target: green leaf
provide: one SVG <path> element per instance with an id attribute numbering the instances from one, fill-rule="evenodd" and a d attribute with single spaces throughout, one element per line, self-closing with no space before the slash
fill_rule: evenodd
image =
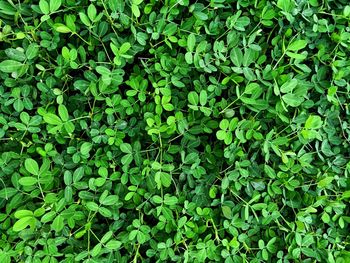
<path id="1" fill-rule="evenodd" d="M 219 140 L 224 140 L 226 137 L 226 132 L 222 130 L 220 130 L 216 132 L 216 135 Z"/>
<path id="2" fill-rule="evenodd" d="M 132 10 L 133 15 L 138 18 L 139 16 L 140 18 L 140 12 L 139 8 L 136 4 L 132 4 L 131 8 Z"/>
<path id="3" fill-rule="evenodd" d="M 37 182 L 37 178 L 33 177 L 23 177 L 19 179 L 18 182 L 20 184 L 23 186 L 31 186 L 36 184 Z"/>
<path id="4" fill-rule="evenodd" d="M 167 111 L 173 111 L 174 110 L 174 106 L 172 104 L 168 103 L 164 104 L 161 106 Z"/>
<path id="5" fill-rule="evenodd" d="M 25 167 L 28 172 L 34 175 L 38 175 L 39 173 L 39 167 L 38 163 L 34 160 L 30 158 L 29 158 L 25 160 Z"/>
<path id="6" fill-rule="evenodd" d="M 294 7 L 294 3 L 292 1 L 294 0 L 278 0 L 277 2 L 277 6 L 281 9 L 286 12 L 290 12 L 292 11 Z"/>
<path id="7" fill-rule="evenodd" d="M 222 212 L 225 218 L 230 219 L 232 218 L 231 212 L 231 208 L 227 206 L 222 206 Z"/>
<path id="8" fill-rule="evenodd" d="M 196 38 L 194 34 L 192 32 L 189 36 L 188 34 L 187 43 L 187 45 L 188 51 L 193 52 L 196 42 Z"/>
<path id="9" fill-rule="evenodd" d="M 132 0 L 132 3 L 136 5 L 140 5 L 144 0 Z"/>
<path id="10" fill-rule="evenodd" d="M 73 182 L 74 184 L 80 181 L 84 175 L 84 168 L 82 167 L 80 167 L 76 169 L 73 174 Z"/>
<path id="11" fill-rule="evenodd" d="M 69 120 L 69 116 L 67 108 L 62 104 L 61 103 L 58 107 L 58 111 L 59 115 L 63 122 L 65 122 Z"/>
<path id="12" fill-rule="evenodd" d="M 112 250 L 116 250 L 120 248 L 122 246 L 122 242 L 115 240 L 111 240 L 105 245 L 107 249 Z"/>
<path id="13" fill-rule="evenodd" d="M 66 25 L 59 23 L 55 24 L 54 23 L 54 28 L 57 32 L 62 33 L 72 33 L 72 30 L 68 27 Z"/>
<path id="14" fill-rule="evenodd" d="M 317 129 L 321 128 L 323 124 L 322 120 L 320 116 L 312 115 L 310 115 L 306 121 L 305 124 L 305 128 L 308 129 Z"/>
<path id="15" fill-rule="evenodd" d="M 256 53 L 253 49 L 249 48 L 250 49 L 245 50 L 243 57 L 243 66 L 246 67 L 247 67 L 254 62 L 255 53 Z"/>
<path id="16" fill-rule="evenodd" d="M 118 196 L 114 195 L 111 195 L 107 197 L 103 200 L 104 201 L 100 203 L 103 205 L 108 206 L 114 205 L 117 201 L 118 203 Z"/>
<path id="17" fill-rule="evenodd" d="M 13 229 L 15 232 L 19 232 L 23 230 L 29 226 L 33 225 L 34 222 L 35 224 L 35 219 L 31 216 L 27 216 L 20 219 L 13 225 Z"/>
<path id="18" fill-rule="evenodd" d="M 89 27 L 91 26 L 91 23 L 88 17 L 85 13 L 81 12 L 79 12 L 79 16 L 80 20 L 84 23 L 83 24 Z"/>
<path id="19" fill-rule="evenodd" d="M 294 107 L 298 107 L 304 100 L 303 98 L 296 96 L 298 95 L 292 94 L 286 94 L 282 96 L 283 101 L 289 106 Z"/>
<path id="20" fill-rule="evenodd" d="M 107 68 L 103 66 L 97 66 L 96 69 L 97 72 L 102 75 L 108 75 L 108 77 L 111 73 L 111 71 Z"/>
<path id="21" fill-rule="evenodd" d="M 90 4 L 87 10 L 87 14 L 89 18 L 93 23 L 96 17 L 97 13 L 96 7 L 92 4 Z"/>
<path id="22" fill-rule="evenodd" d="M 9 198 L 13 196 L 18 192 L 17 189 L 16 189 L 12 187 L 6 187 L 0 190 L 0 198 L 8 200 Z"/>
<path id="23" fill-rule="evenodd" d="M 28 60 L 31 60 L 37 57 L 39 52 L 39 45 L 38 45 L 35 43 L 31 43 L 27 48 L 26 52 L 26 56 Z"/>
<path id="24" fill-rule="evenodd" d="M 0 63 L 0 71 L 7 73 L 11 73 L 16 72 L 23 68 L 24 64 L 23 64 L 20 62 L 12 60 L 5 60 Z"/>
<path id="25" fill-rule="evenodd" d="M 58 215 L 54 220 L 51 225 L 51 229 L 57 232 L 59 232 L 63 230 L 64 226 L 64 220 L 62 216 L 60 215 Z"/>
<path id="26" fill-rule="evenodd" d="M 123 156 L 121 160 L 122 164 L 124 165 L 128 165 L 132 162 L 133 158 L 133 155 L 131 154 L 127 154 Z"/>
<path id="27" fill-rule="evenodd" d="M 51 113 L 48 113 L 44 115 L 43 118 L 46 123 L 53 125 L 60 125 L 62 124 L 62 120 L 56 115 Z"/>
<path id="28" fill-rule="evenodd" d="M 276 178 L 276 173 L 273 168 L 268 165 L 265 164 L 264 166 L 264 170 L 267 175 L 271 178 L 273 179 Z"/>
<path id="29" fill-rule="evenodd" d="M 226 119 L 222 119 L 224 120 L 221 120 L 219 125 L 220 129 L 225 130 L 227 130 L 229 127 L 230 122 Z"/>
<path id="30" fill-rule="evenodd" d="M 122 54 L 124 54 L 131 48 L 131 44 L 128 42 L 124 42 L 126 43 L 123 43 L 119 49 L 119 53 Z"/>
<path id="31" fill-rule="evenodd" d="M 242 49 L 236 48 L 232 48 L 231 52 L 230 53 L 230 58 L 233 63 L 236 67 L 240 67 L 242 65 L 243 61 L 243 54 L 241 50 Z"/>
<path id="32" fill-rule="evenodd" d="M 40 10 L 43 12 L 41 13 L 48 14 L 50 13 L 49 3 L 45 0 L 40 0 L 39 3 Z"/>
<path id="33" fill-rule="evenodd" d="M 135 193 L 136 192 L 130 192 L 126 194 L 124 198 L 125 201 L 128 201 L 132 199 Z"/>
<path id="34" fill-rule="evenodd" d="M 208 15 L 203 12 L 198 11 L 194 11 L 193 14 L 195 18 L 199 20 L 204 21 L 208 19 Z"/>
<path id="35" fill-rule="evenodd" d="M 14 215 L 16 219 L 17 218 L 18 219 L 29 216 L 33 216 L 33 212 L 29 210 L 20 210 L 16 211 Z"/>
<path id="36" fill-rule="evenodd" d="M 199 97 L 197 93 L 194 91 L 190 91 L 192 92 L 189 92 L 188 96 L 188 100 L 189 104 L 194 105 L 198 105 L 199 101 Z"/>
<path id="37" fill-rule="evenodd" d="M 297 51 L 302 49 L 306 47 L 308 43 L 308 41 L 306 40 L 296 40 L 294 41 L 288 45 L 287 50 L 292 51 Z"/>
<path id="38" fill-rule="evenodd" d="M 103 243 L 103 244 L 107 242 L 109 239 L 110 241 L 110 239 L 113 235 L 113 231 L 108 231 L 108 233 L 107 231 L 101 239 L 101 243 Z"/>
<path id="39" fill-rule="evenodd" d="M 165 204 L 169 206 L 173 206 L 177 204 L 178 202 L 178 198 L 177 198 L 174 196 L 170 196 L 166 195 L 164 201 Z"/>
<path id="40" fill-rule="evenodd" d="M 207 92 L 204 90 L 203 89 L 200 93 L 199 100 L 201 105 L 204 106 L 207 102 Z"/>
<path id="41" fill-rule="evenodd" d="M 286 82 L 280 87 L 280 91 L 284 93 L 288 93 L 292 92 L 294 88 L 298 85 L 298 80 L 296 79 L 291 79 L 291 80 Z"/>
<path id="42" fill-rule="evenodd" d="M 85 142 L 81 145 L 80 150 L 81 154 L 84 155 L 88 155 L 90 151 L 92 148 L 92 143 L 88 142 Z"/>
<path id="43" fill-rule="evenodd" d="M 74 132 L 75 128 L 74 124 L 72 123 L 74 122 L 67 122 L 63 124 L 64 128 L 68 134 L 70 134 Z"/>
<path id="44" fill-rule="evenodd" d="M 104 207 L 100 207 L 98 211 L 102 216 L 108 218 L 112 217 L 112 212 L 108 209 Z"/>
<path id="45" fill-rule="evenodd" d="M 52 13 L 56 11 L 60 8 L 61 4 L 61 0 L 50 0 L 50 12 Z"/>
<path id="46" fill-rule="evenodd" d="M 173 23 L 169 23 L 169 25 L 168 23 L 164 29 L 163 34 L 167 36 L 170 36 L 175 34 L 177 30 L 177 24 Z"/>
<path id="47" fill-rule="evenodd" d="M 126 143 L 122 143 L 120 146 L 121 151 L 125 153 L 132 154 L 132 148 L 130 144 Z"/>
<path id="48" fill-rule="evenodd" d="M 155 180 L 158 186 L 159 189 L 161 186 L 168 187 L 171 185 L 171 175 L 168 173 L 160 171 L 158 171 L 155 175 Z"/>
<path id="49" fill-rule="evenodd" d="M 4 50 L 6 51 L 5 52 L 8 58 L 13 59 L 13 60 L 23 62 L 26 58 L 26 57 L 23 51 L 21 50 L 16 49 L 12 48 L 8 48 Z"/>
<path id="50" fill-rule="evenodd" d="M 304 53 L 302 54 L 295 53 L 288 51 L 285 53 L 290 57 L 294 59 L 301 60 L 303 60 L 307 58 L 307 54 L 308 53 L 304 54 L 306 52 L 302 52 Z"/>
<path id="51" fill-rule="evenodd" d="M 86 206 L 90 211 L 94 211 L 94 212 L 98 211 L 99 207 L 95 202 L 88 202 L 87 204 L 86 202 Z"/>

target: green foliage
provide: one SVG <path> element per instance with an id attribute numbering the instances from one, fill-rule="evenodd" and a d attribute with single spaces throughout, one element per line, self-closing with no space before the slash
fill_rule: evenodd
<path id="1" fill-rule="evenodd" d="M 260 262 L 350 262 L 349 230 L 350 170 L 349 152 L 350 142 L 350 6 L 348 0 L 220 0 L 200 1 L 178 0 L 151 1 L 135 0 L 50 0 L 22 1 L 0 0 L 0 263 L 21 262 L 223 262 L 227 263 Z"/>

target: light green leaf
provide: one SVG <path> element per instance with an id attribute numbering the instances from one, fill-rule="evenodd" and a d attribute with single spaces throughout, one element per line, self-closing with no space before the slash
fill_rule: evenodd
<path id="1" fill-rule="evenodd" d="M 120 248 L 122 244 L 122 242 L 115 240 L 111 240 L 106 244 L 106 248 L 110 250 L 116 250 Z"/>
<path id="2" fill-rule="evenodd" d="M 90 4 L 87 10 L 87 14 L 89 18 L 93 23 L 96 17 L 97 13 L 96 7 L 92 4 Z"/>
<path id="3" fill-rule="evenodd" d="M 120 54 L 124 54 L 130 49 L 131 45 L 129 42 L 124 42 L 126 43 L 123 43 L 119 49 L 119 52 Z"/>
<path id="4" fill-rule="evenodd" d="M 236 67 L 240 67 L 242 65 L 243 61 L 243 54 L 241 50 L 242 49 L 236 48 L 232 48 L 231 52 L 230 53 L 230 58 L 233 63 Z"/>
<path id="5" fill-rule="evenodd" d="M 101 239 L 101 243 L 106 243 L 109 239 L 110 241 L 110 239 L 113 235 L 113 231 L 108 231 L 108 233 L 107 231 Z"/>
<path id="6" fill-rule="evenodd" d="M 19 70 L 25 65 L 17 61 L 11 60 L 5 60 L 0 63 L 0 71 L 7 73 L 11 73 L 19 71 Z"/>
<path id="7" fill-rule="evenodd" d="M 50 11 L 51 13 L 56 11 L 60 8 L 61 4 L 61 0 L 50 0 Z"/>
<path id="8" fill-rule="evenodd" d="M 308 129 L 317 129 L 321 128 L 321 127 L 323 123 L 323 122 L 320 116 L 312 115 L 310 115 L 306 121 L 305 124 L 305 128 Z"/>
<path id="9" fill-rule="evenodd" d="M 128 165 L 132 162 L 133 158 L 133 155 L 131 154 L 127 154 L 123 156 L 121 160 L 122 164 L 124 165 Z"/>
<path id="10" fill-rule="evenodd" d="M 277 2 L 277 6 L 281 9 L 286 12 L 291 12 L 293 10 L 294 6 L 294 2 L 291 2 L 295 0 L 278 0 Z"/>
<path id="11" fill-rule="evenodd" d="M 99 207 L 95 202 L 88 202 L 87 201 L 86 206 L 90 211 L 94 211 L 94 212 L 98 211 Z"/>
<path id="12" fill-rule="evenodd" d="M 206 90 L 202 90 L 200 93 L 200 98 L 199 96 L 200 103 L 203 107 L 207 102 L 207 94 Z"/>
<path id="13" fill-rule="evenodd" d="M 18 180 L 18 183 L 23 186 L 31 186 L 36 184 L 37 182 L 37 178 L 28 176 L 29 177 L 23 177 Z"/>
<path id="14" fill-rule="evenodd" d="M 302 54 L 295 53 L 288 51 L 285 53 L 290 57 L 294 59 L 301 60 L 303 60 L 307 58 L 307 53 L 306 51 L 302 52 Z"/>
<path id="15" fill-rule="evenodd" d="M 13 230 L 17 232 L 19 232 L 28 227 L 29 226 L 33 225 L 33 221 L 35 224 L 35 219 L 31 216 L 27 216 L 18 220 L 13 226 Z"/>
<path id="16" fill-rule="evenodd" d="M 199 101 L 199 97 L 197 93 L 194 91 L 190 91 L 192 92 L 189 92 L 188 96 L 188 100 L 189 104 L 194 105 L 198 105 Z"/>
<path id="17" fill-rule="evenodd" d="M 58 111 L 59 115 L 63 122 L 65 122 L 69 120 L 69 116 L 67 108 L 62 104 L 61 103 L 58 107 Z"/>
<path id="18" fill-rule="evenodd" d="M 37 57 L 39 50 L 39 45 L 35 43 L 31 43 L 27 48 L 26 52 L 26 56 L 28 60 L 35 59 L 33 58 Z"/>
<path id="19" fill-rule="evenodd" d="M 191 52 L 186 52 L 185 57 L 186 63 L 188 64 L 192 64 L 193 62 L 193 57 Z"/>
<path id="20" fill-rule="evenodd" d="M 132 148 L 130 144 L 126 143 L 122 143 L 120 146 L 121 151 L 125 153 L 132 154 Z"/>
<path id="21" fill-rule="evenodd" d="M 230 219 L 232 218 L 231 212 L 231 208 L 227 206 L 222 206 L 222 211 L 225 218 Z"/>
<path id="22" fill-rule="evenodd" d="M 57 215 L 59 216 L 55 217 L 54 221 L 52 222 L 51 227 L 54 231 L 59 232 L 63 229 L 64 225 L 63 217 L 61 215 Z"/>
<path id="23" fill-rule="evenodd" d="M 250 64 L 254 62 L 255 53 L 256 53 L 253 49 L 249 48 L 250 49 L 246 49 L 244 53 L 243 60 L 243 65 L 244 67 L 248 67 Z"/>
<path id="24" fill-rule="evenodd" d="M 55 30 L 60 33 L 72 33 L 72 30 L 65 25 L 60 23 L 58 23 L 54 25 Z"/>
<path id="25" fill-rule="evenodd" d="M 265 164 L 264 166 L 264 170 L 267 175 L 271 178 L 273 179 L 276 178 L 276 174 L 275 170 L 271 167 L 269 165 Z"/>
<path id="26" fill-rule="evenodd" d="M 43 117 L 44 121 L 49 124 L 54 125 L 60 125 L 62 124 L 62 120 L 56 115 L 51 113 L 46 113 Z"/>
<path id="27" fill-rule="evenodd" d="M 282 96 L 283 101 L 289 106 L 293 107 L 297 107 L 305 100 L 301 97 L 296 96 L 298 95 L 292 94 L 288 93 L 290 94 L 286 94 Z"/>
<path id="28" fill-rule="evenodd" d="M 171 184 L 171 175 L 169 173 L 161 172 L 157 172 L 160 173 L 161 181 L 163 186 L 165 187 L 169 187 Z"/>
<path id="29" fill-rule="evenodd" d="M 226 137 L 226 132 L 222 130 L 220 130 L 216 132 L 216 135 L 219 140 L 224 140 Z"/>
<path id="30" fill-rule="evenodd" d="M 107 68 L 103 66 L 98 66 L 95 68 L 98 73 L 102 75 L 107 75 L 108 77 L 111 73 L 111 71 Z"/>
<path id="31" fill-rule="evenodd" d="M 140 5 L 144 0 L 132 0 L 132 3 L 136 5 Z"/>
<path id="32" fill-rule="evenodd" d="M 40 10 L 45 14 L 49 14 L 50 12 L 50 10 L 48 2 L 45 0 L 40 0 L 39 3 Z"/>
<path id="33" fill-rule="evenodd" d="M 280 91 L 283 93 L 288 93 L 292 92 L 294 88 L 298 85 L 298 80 L 293 78 L 294 79 L 290 79 L 292 80 L 286 82 L 280 87 Z"/>
<path id="34" fill-rule="evenodd" d="M 83 24 L 89 27 L 91 26 L 91 23 L 88 17 L 85 13 L 81 12 L 79 12 L 79 16 L 80 20 L 84 23 Z"/>
<path id="35" fill-rule="evenodd" d="M 33 212 L 29 210 L 20 210 L 16 211 L 14 215 L 15 217 L 15 218 L 19 219 L 27 216 L 33 216 Z"/>
<path id="36" fill-rule="evenodd" d="M 92 143 L 88 142 L 84 142 L 81 146 L 80 151 L 82 155 L 87 155 L 90 151 L 92 148 Z"/>
<path id="37" fill-rule="evenodd" d="M 17 189 L 16 189 L 12 187 L 6 187 L 0 190 L 0 198 L 8 200 L 9 198 L 13 196 L 18 192 Z"/>
<path id="38" fill-rule="evenodd" d="M 325 188 L 330 185 L 334 178 L 335 177 L 325 177 L 325 178 L 319 181 L 318 183 L 318 187 L 321 188 Z"/>
<path id="39" fill-rule="evenodd" d="M 306 40 L 296 40 L 294 41 L 288 45 L 287 50 L 292 51 L 297 51 L 302 49 L 306 47 L 308 43 L 308 41 Z"/>
<path id="40" fill-rule="evenodd" d="M 136 4 L 132 4 L 131 8 L 132 10 L 133 15 L 136 17 L 140 17 L 140 12 L 139 8 Z"/>
<path id="41" fill-rule="evenodd" d="M 196 38 L 194 34 L 192 33 L 188 36 L 187 41 L 187 47 L 190 52 L 193 52 L 196 42 Z"/>
<path id="42" fill-rule="evenodd" d="M 33 159 L 29 158 L 25 160 L 25 167 L 28 172 L 34 175 L 38 175 L 39 173 L 39 167 L 38 163 Z"/>
<path id="43" fill-rule="evenodd" d="M 220 129 L 225 130 L 227 130 L 229 126 L 230 122 L 226 119 L 222 119 L 224 120 L 221 120 L 219 125 Z"/>

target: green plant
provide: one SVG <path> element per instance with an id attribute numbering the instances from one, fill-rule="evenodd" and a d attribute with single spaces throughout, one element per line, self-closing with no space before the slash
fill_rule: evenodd
<path id="1" fill-rule="evenodd" d="M 26 1 L 0 0 L 0 262 L 234 262 L 320 262 L 341 263 L 350 261 L 349 231 L 350 165 L 349 157 L 350 135 L 350 26 L 350 6 L 347 0 L 220 0 L 200 1 L 178 0 L 93 0 L 48 0 Z"/>

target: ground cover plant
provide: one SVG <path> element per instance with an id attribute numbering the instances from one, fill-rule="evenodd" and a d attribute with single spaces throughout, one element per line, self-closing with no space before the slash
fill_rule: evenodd
<path id="1" fill-rule="evenodd" d="M 348 0 L 209 0 L 205 1 L 173 0 L 92 0 L 0 0 L 0 262 L 121 262 L 332 262 L 343 263 L 350 262 L 349 210 L 350 188 L 350 106 L 350 6 Z"/>

